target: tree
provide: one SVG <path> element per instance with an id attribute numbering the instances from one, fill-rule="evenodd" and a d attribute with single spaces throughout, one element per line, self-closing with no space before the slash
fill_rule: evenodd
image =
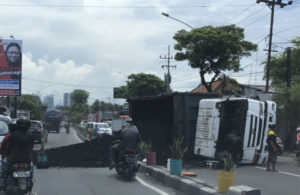
<path id="1" fill-rule="evenodd" d="M 80 123 L 81 120 L 83 116 L 89 113 L 89 107 L 87 103 L 88 102 L 89 92 L 79 89 L 77 89 L 72 92 L 72 96 L 71 96 L 73 104 L 72 104 L 69 115 L 69 120 L 75 123 Z"/>
<path id="2" fill-rule="evenodd" d="M 244 29 L 237 27 L 234 25 L 228 25 L 219 27 L 207 26 L 200 28 L 196 28 L 190 31 L 182 30 L 178 31 L 173 37 L 177 42 L 174 47 L 178 51 L 175 56 L 175 59 L 179 61 L 188 60 L 189 64 L 192 68 L 199 68 L 199 72 L 202 83 L 210 93 L 212 90 L 212 83 L 221 75 L 222 71 L 232 71 L 237 72 L 241 70 L 240 65 L 240 59 L 244 56 L 250 56 L 250 52 L 257 50 L 257 45 L 250 42 L 244 41 Z M 206 82 L 205 75 L 207 74 L 213 74 L 213 76 L 210 83 Z"/>
<path id="3" fill-rule="evenodd" d="M 299 94 L 300 88 L 300 36 L 292 41 L 293 47 L 291 50 L 291 85 L 288 89 L 287 84 L 287 54 L 285 51 L 277 56 L 272 57 L 270 65 L 271 67 L 270 75 L 271 85 L 275 88 L 276 94 L 275 92 L 274 99 L 278 106 L 282 108 L 282 113 L 287 120 L 286 128 L 287 138 L 285 141 L 285 145 L 287 149 L 294 149 L 296 128 L 300 123 L 298 122 L 300 119 L 300 112 L 299 114 L 300 106 L 300 92 Z"/>
<path id="4" fill-rule="evenodd" d="M 87 101 L 89 96 L 89 92 L 85 91 L 86 90 L 77 89 L 72 92 L 72 97 L 71 97 L 74 104 L 87 104 Z"/>
<path id="5" fill-rule="evenodd" d="M 94 113 L 98 112 L 100 110 L 101 104 L 99 100 L 97 98 L 91 106 L 91 112 Z"/>
<path id="6" fill-rule="evenodd" d="M 166 86 L 163 80 L 156 76 L 151 74 L 140 73 L 138 74 L 132 74 L 128 76 L 128 81 L 126 81 L 127 85 L 125 86 L 121 86 L 121 90 L 117 93 L 120 93 L 120 96 L 127 98 L 131 97 L 152 96 L 163 94 L 165 92 Z"/>
<path id="7" fill-rule="evenodd" d="M 116 110 L 114 111 L 119 111 L 121 110 L 121 106 L 116 104 L 113 104 L 109 102 L 99 101 L 97 98 L 91 106 L 90 109 L 92 113 L 95 113 L 99 111 L 111 111 Z"/>
<path id="8" fill-rule="evenodd" d="M 18 109 L 25 110 L 29 110 L 30 112 L 30 118 L 33 120 L 40 120 L 42 119 L 43 107 L 41 104 L 40 98 L 37 96 L 26 94 L 22 95 L 18 98 Z"/>

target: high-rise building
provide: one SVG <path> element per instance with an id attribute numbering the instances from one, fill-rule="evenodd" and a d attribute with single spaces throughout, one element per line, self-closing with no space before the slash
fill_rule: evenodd
<path id="1" fill-rule="evenodd" d="M 63 100 L 63 106 L 71 106 L 71 94 L 69 93 L 64 93 Z"/>
<path id="2" fill-rule="evenodd" d="M 44 104 L 46 104 L 48 108 L 54 108 L 54 95 L 49 95 L 45 97 L 44 100 Z"/>

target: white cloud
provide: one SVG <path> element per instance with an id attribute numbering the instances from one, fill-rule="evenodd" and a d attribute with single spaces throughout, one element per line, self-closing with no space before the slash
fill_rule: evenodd
<path id="1" fill-rule="evenodd" d="M 23 40 L 23 77 L 23 93 L 35 93 L 40 92 L 43 96 L 49 94 L 55 94 L 56 102 L 61 102 L 63 92 L 70 92 L 79 85 L 84 85 L 91 94 L 91 100 L 98 98 L 107 101 L 107 97 L 112 96 L 112 87 L 123 85 L 127 79 L 125 75 L 142 72 L 153 73 L 162 78 L 165 71 L 159 67 L 167 62 L 159 60 L 159 56 L 167 54 L 167 46 L 171 44 L 171 55 L 176 54 L 173 49 L 174 41 L 172 37 L 180 29 L 190 30 L 190 28 L 181 23 L 161 15 L 161 12 L 167 12 L 172 16 L 185 22 L 195 27 L 199 27 L 207 25 L 220 25 L 227 24 L 228 19 L 232 18 L 229 23 L 239 22 L 238 26 L 245 27 L 246 40 L 257 42 L 268 36 L 270 19 L 269 10 L 263 3 L 255 4 L 255 1 L 242 0 L 238 2 L 231 0 L 199 1 L 177 0 L 170 2 L 162 0 L 147 1 L 143 0 L 122 0 L 117 1 L 103 0 L 56 0 L 50 2 L 46 0 L 35 1 L 31 0 L 23 1 L 17 1 L 5 0 L 0 4 L 19 5 L 60 5 L 83 6 L 83 7 L 19 6 L 2 6 L 0 21 L 2 37 L 7 38 L 13 34 L 16 38 Z M 300 19 L 299 11 L 299 4 L 295 4 L 287 8 L 275 10 L 274 42 L 285 42 L 298 36 L 300 28 L 293 28 Z M 172 62 L 177 65 L 177 69 L 171 71 L 173 78 L 172 86 L 174 90 L 183 91 L 194 88 L 199 82 L 198 71 L 189 67 L 187 62 Z M 239 82 L 249 83 L 250 76 L 240 76 L 252 72 L 258 72 L 264 69 L 259 64 L 266 59 L 266 49 L 267 41 L 262 41 L 259 46 L 259 51 L 249 58 L 242 60 L 242 66 L 252 63 L 253 68 L 247 67 L 243 73 L 233 74 Z M 263 83 L 261 74 L 256 74 L 256 79 L 252 73 L 251 83 Z M 72 85 L 54 84 L 50 82 L 74 84 Z M 280 43 L 279 46 L 286 47 L 287 45 Z M 288 28 L 292 29 L 281 32 L 280 31 Z M 35 80 L 25 80 L 30 78 Z M 209 7 L 200 7 L 204 5 Z"/>

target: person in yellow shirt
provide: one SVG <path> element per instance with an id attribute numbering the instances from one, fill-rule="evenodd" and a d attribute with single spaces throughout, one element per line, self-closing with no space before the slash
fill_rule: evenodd
<path id="1" fill-rule="evenodd" d="M 275 167 L 277 159 L 277 151 L 278 147 L 276 142 L 276 138 L 275 131 L 276 127 L 277 126 L 273 125 L 271 127 L 270 125 L 270 130 L 269 130 L 267 139 L 268 155 L 267 166 L 266 171 L 271 171 L 270 166 L 271 163 L 272 165 L 272 171 L 276 171 Z"/>

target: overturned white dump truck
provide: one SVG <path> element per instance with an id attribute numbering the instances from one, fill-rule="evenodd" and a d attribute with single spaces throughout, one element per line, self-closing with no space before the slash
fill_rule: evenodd
<path id="1" fill-rule="evenodd" d="M 269 126 L 276 123 L 276 104 L 271 101 L 262 101 L 245 98 L 230 98 L 228 99 L 204 99 L 200 100 L 198 114 L 195 139 L 194 154 L 212 159 L 216 159 L 222 153 L 226 150 L 225 137 L 229 134 L 235 133 L 241 136 L 243 148 L 242 159 L 241 163 L 265 164 L 268 155 L 266 146 L 266 142 Z"/>

